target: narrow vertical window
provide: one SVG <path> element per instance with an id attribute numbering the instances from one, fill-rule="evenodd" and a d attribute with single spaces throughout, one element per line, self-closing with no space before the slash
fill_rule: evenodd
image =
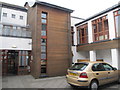
<path id="1" fill-rule="evenodd" d="M 120 28 L 120 10 L 118 10 L 114 12 L 114 17 L 115 25 L 115 29 L 116 37 L 120 37 L 120 30 L 119 32 Z"/>
<path id="2" fill-rule="evenodd" d="M 41 73 L 46 73 L 47 63 L 47 13 L 46 12 L 42 12 L 41 15 Z"/>
<path id="3" fill-rule="evenodd" d="M 80 26 L 79 25 L 78 32 L 79 33 L 78 36 L 79 34 L 78 39 L 81 39 L 77 41 L 79 41 L 79 44 L 84 44 L 88 43 L 88 24 L 85 24 Z"/>

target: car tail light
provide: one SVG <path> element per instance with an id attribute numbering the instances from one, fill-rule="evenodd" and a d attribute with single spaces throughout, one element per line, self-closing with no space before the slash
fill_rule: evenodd
<path id="1" fill-rule="evenodd" d="M 88 78 L 87 73 L 86 72 L 82 72 L 79 77 L 82 78 Z"/>

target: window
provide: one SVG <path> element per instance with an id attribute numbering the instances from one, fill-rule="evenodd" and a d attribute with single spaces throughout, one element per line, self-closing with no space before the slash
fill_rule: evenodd
<path id="1" fill-rule="evenodd" d="M 46 45 L 46 39 L 41 39 L 41 45 Z"/>
<path id="2" fill-rule="evenodd" d="M 93 65 L 92 68 L 93 71 L 105 71 L 105 70 L 102 63 L 97 63 Z"/>
<path id="3" fill-rule="evenodd" d="M 70 69 L 71 70 L 78 70 L 83 71 L 88 65 L 88 63 L 77 63 L 73 65 Z"/>
<path id="4" fill-rule="evenodd" d="M 6 17 L 7 17 L 7 13 L 3 13 L 3 16 Z"/>
<path id="5" fill-rule="evenodd" d="M 46 52 L 46 46 L 41 46 L 41 52 Z"/>
<path id="6" fill-rule="evenodd" d="M 104 16 L 92 21 L 92 23 L 93 35 L 94 41 L 106 40 L 109 39 L 109 34 L 108 21 L 107 15 L 105 16 Z"/>
<path id="7" fill-rule="evenodd" d="M 43 18 L 47 18 L 47 13 L 43 12 L 42 11 L 41 17 Z"/>
<path id="8" fill-rule="evenodd" d="M 46 69 L 47 57 L 47 13 L 46 12 L 42 12 L 41 15 L 41 24 L 42 22 L 41 26 L 42 30 L 41 28 L 41 73 L 46 73 Z"/>
<path id="9" fill-rule="evenodd" d="M 88 24 L 83 24 L 85 25 L 81 25 L 81 26 L 77 28 L 78 30 L 79 35 L 78 33 L 79 36 L 78 37 L 78 42 L 79 40 L 80 44 L 83 44 L 88 43 Z"/>
<path id="10" fill-rule="evenodd" d="M 47 25 L 46 24 L 42 24 L 42 30 L 47 30 Z"/>
<path id="11" fill-rule="evenodd" d="M 14 14 L 12 14 L 12 18 L 15 18 L 16 15 Z"/>
<path id="12" fill-rule="evenodd" d="M 41 59 L 46 59 L 46 53 L 41 53 Z"/>
<path id="13" fill-rule="evenodd" d="M 72 46 L 74 46 L 74 27 L 72 25 L 71 29 L 72 41 Z"/>
<path id="14" fill-rule="evenodd" d="M 118 10 L 114 12 L 114 16 L 115 26 L 116 37 L 120 37 L 120 30 L 119 32 L 120 28 L 120 10 Z"/>
<path id="15" fill-rule="evenodd" d="M 113 67 L 108 64 L 104 63 L 103 64 L 104 69 L 105 67 L 105 71 L 109 71 L 113 70 Z"/>
<path id="16" fill-rule="evenodd" d="M 20 19 L 23 20 L 23 16 L 20 16 Z"/>

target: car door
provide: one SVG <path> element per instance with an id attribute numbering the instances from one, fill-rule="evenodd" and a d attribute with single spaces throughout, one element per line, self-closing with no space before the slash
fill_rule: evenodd
<path id="1" fill-rule="evenodd" d="M 117 70 L 113 70 L 115 69 L 110 65 L 106 63 L 103 63 L 103 68 L 104 66 L 105 70 L 108 74 L 108 79 L 107 77 L 108 81 L 107 79 L 108 83 L 112 82 L 117 81 L 118 77 L 118 71 Z"/>
<path id="2" fill-rule="evenodd" d="M 107 82 L 108 74 L 105 70 L 102 63 L 96 63 L 92 66 L 92 70 L 95 78 L 97 78 L 99 81 L 99 85 L 102 85 L 107 83 L 108 81 Z"/>

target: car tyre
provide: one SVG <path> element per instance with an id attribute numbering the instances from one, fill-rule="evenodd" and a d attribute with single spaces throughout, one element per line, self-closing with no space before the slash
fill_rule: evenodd
<path id="1" fill-rule="evenodd" d="M 93 80 L 90 84 L 90 90 L 97 90 L 98 89 L 98 85 L 97 81 Z"/>

